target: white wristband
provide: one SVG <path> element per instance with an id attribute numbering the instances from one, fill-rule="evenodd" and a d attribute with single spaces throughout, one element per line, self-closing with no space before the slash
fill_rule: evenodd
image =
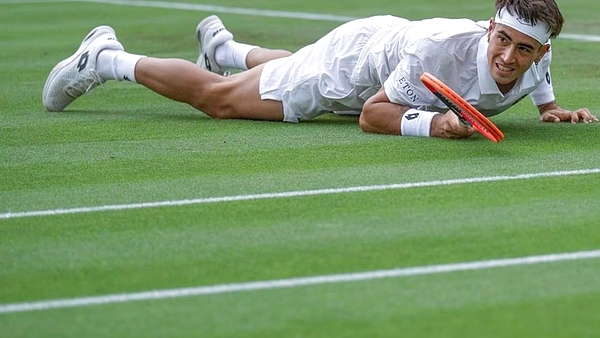
<path id="1" fill-rule="evenodd" d="M 430 133 L 431 123 L 433 118 L 437 113 L 425 111 L 421 111 L 416 109 L 410 109 L 403 114 L 401 121 L 401 135 L 406 136 L 420 136 L 429 137 Z"/>

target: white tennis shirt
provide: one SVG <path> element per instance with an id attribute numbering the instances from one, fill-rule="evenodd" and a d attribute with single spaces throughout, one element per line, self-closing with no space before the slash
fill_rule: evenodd
<path id="1" fill-rule="evenodd" d="M 507 109 L 529 94 L 535 106 L 555 100 L 550 75 L 551 52 L 547 53 L 538 64 L 533 64 L 529 70 L 519 78 L 514 87 L 506 94 L 501 93 L 491 76 L 487 55 L 488 41 L 487 32 L 489 21 L 474 22 L 468 19 L 450 19 L 436 18 L 412 22 L 400 28 L 396 26 L 381 30 L 372 36 L 364 49 L 352 74 L 351 81 L 354 85 L 371 87 L 363 93 L 366 95 L 376 89 L 373 84 L 384 84 L 385 91 L 391 102 L 432 111 L 447 111 L 447 107 L 425 87 L 420 80 L 421 73 L 429 72 L 446 84 L 486 116 L 493 116 Z"/>

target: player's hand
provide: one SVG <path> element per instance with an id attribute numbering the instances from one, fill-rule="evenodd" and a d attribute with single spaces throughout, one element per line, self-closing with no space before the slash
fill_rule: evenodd
<path id="1" fill-rule="evenodd" d="M 575 124 L 579 122 L 588 123 L 598 121 L 598 118 L 592 114 L 587 108 L 582 108 L 575 111 L 571 111 L 561 108 L 555 105 L 543 111 L 540 116 L 540 120 L 544 122 L 550 122 L 554 123 L 561 122 L 570 122 Z"/>
<path id="2" fill-rule="evenodd" d="M 460 139 L 467 138 L 473 135 L 476 130 L 471 126 L 461 123 L 455 113 L 451 111 L 449 111 L 444 114 L 438 114 L 433 118 L 431 126 L 430 135 L 432 137 L 436 137 L 452 139 Z"/>

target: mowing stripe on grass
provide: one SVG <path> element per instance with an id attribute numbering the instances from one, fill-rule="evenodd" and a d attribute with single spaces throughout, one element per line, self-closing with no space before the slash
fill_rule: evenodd
<path id="1" fill-rule="evenodd" d="M 296 12 L 248 8 L 222 6 L 202 4 L 180 3 L 157 1 L 129 0 L 81 0 L 84 2 L 88 2 L 129 6 L 146 7 L 189 10 L 213 13 L 238 14 L 243 15 L 269 17 L 282 18 L 299 19 L 320 21 L 333 22 L 346 22 L 356 19 L 355 17 L 316 13 Z"/>
<path id="2" fill-rule="evenodd" d="M 286 198 L 308 196 L 362 192 L 404 189 L 475 183 L 479 183 L 518 180 L 564 176 L 574 176 L 600 173 L 600 168 L 592 169 L 524 174 L 509 176 L 495 176 L 455 179 L 381 185 L 361 186 L 341 188 L 333 188 L 325 189 L 256 194 L 214 197 L 180 200 L 111 205 L 35 211 L 13 212 L 4 213 L 0 214 L 0 219 L 22 218 L 26 217 L 45 216 L 99 212 L 104 211 L 119 211 L 123 210 L 178 206 L 214 203 L 281 198 Z"/>
<path id="3" fill-rule="evenodd" d="M 565 33 L 561 33 L 559 37 L 559 38 L 564 39 L 587 42 L 600 42 L 600 36 L 596 35 L 573 34 Z"/>
<path id="4" fill-rule="evenodd" d="M 521 257 L 438 265 L 372 271 L 366 272 L 329 275 L 240 283 L 224 284 L 175 289 L 157 290 L 143 292 L 75 298 L 59 299 L 43 301 L 16 303 L 0 305 L 0 314 L 80 307 L 107 304 L 188 297 L 238 292 L 242 292 L 288 288 L 316 285 L 373 280 L 377 279 L 405 277 L 497 268 L 558 262 L 600 258 L 600 250 L 585 251 Z"/>
<path id="5" fill-rule="evenodd" d="M 141 7 L 190 10 L 214 13 L 237 14 L 244 15 L 283 18 L 311 20 L 333 22 L 346 22 L 358 18 L 356 17 L 326 14 L 272 10 L 232 7 L 214 5 L 183 3 L 156 1 L 130 0 L 32 0 L 0 0 L 0 4 L 37 3 L 83 2 L 87 2 Z M 558 38 L 587 42 L 600 42 L 600 36 L 596 35 L 575 34 L 563 33 Z"/>

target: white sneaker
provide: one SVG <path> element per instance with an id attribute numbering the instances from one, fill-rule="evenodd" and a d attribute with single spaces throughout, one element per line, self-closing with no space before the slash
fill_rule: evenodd
<path id="1" fill-rule="evenodd" d="M 62 61 L 55 66 L 50 73 L 46 81 L 43 91 L 43 104 L 48 111 L 58 112 L 66 108 L 69 104 L 82 95 L 90 91 L 100 84 L 106 82 L 98 74 L 96 70 L 96 63 L 99 52 L 105 49 L 125 50 L 116 37 L 114 29 L 108 26 L 99 26 L 94 29 L 85 37 L 77 51 L 70 57 Z"/>
<path id="2" fill-rule="evenodd" d="M 199 45 L 199 50 L 200 54 L 196 63 L 199 67 L 210 71 L 214 73 L 227 76 L 229 73 L 218 65 L 215 60 L 215 51 L 217 47 L 230 40 L 233 40 L 233 35 L 225 27 L 221 20 L 217 16 L 213 15 L 202 20 L 198 25 L 196 29 L 196 34 Z"/>

